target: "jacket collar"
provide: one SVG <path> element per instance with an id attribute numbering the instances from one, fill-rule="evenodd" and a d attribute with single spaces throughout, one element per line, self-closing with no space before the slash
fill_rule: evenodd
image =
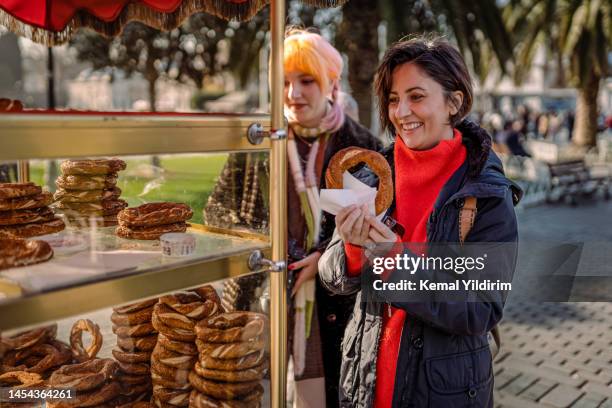
<path id="1" fill-rule="evenodd" d="M 501 161 L 491 149 L 492 139 L 486 131 L 476 124 L 468 120 L 464 120 L 456 127 L 462 134 L 462 143 L 466 147 L 467 155 L 466 160 L 444 185 L 434 205 L 434 211 L 438 211 L 447 203 L 470 196 L 478 198 L 491 197 L 503 198 L 508 188 L 512 188 L 514 205 L 518 203 L 522 196 L 522 191 L 518 185 L 505 177 Z M 395 184 L 394 148 L 394 142 L 380 152 L 389 162 L 392 172 L 393 181 Z M 393 213 L 395 206 L 395 199 L 388 213 Z"/>
<path id="2" fill-rule="evenodd" d="M 467 152 L 467 162 L 468 166 L 467 171 L 468 178 L 475 178 L 480 174 L 485 167 L 491 150 L 492 138 L 485 130 L 472 121 L 464 120 L 457 125 L 457 129 L 462 133 L 462 142 L 466 148 Z"/>
<path id="3" fill-rule="evenodd" d="M 514 182 L 505 177 L 502 164 L 496 153 L 490 150 L 488 156 L 479 174 L 474 177 L 466 176 L 469 171 L 469 164 L 465 163 L 451 178 L 444 187 L 435 205 L 436 210 L 440 208 L 447 203 L 470 196 L 478 198 L 493 197 L 504 198 L 509 188 L 512 192 L 513 205 L 517 205 L 522 197 L 523 193 L 522 189 Z"/>
<path id="4" fill-rule="evenodd" d="M 455 127 L 462 133 L 462 144 L 466 147 L 467 155 L 467 168 L 469 177 L 477 177 L 481 172 L 487 163 L 487 159 L 491 150 L 491 137 L 486 131 L 476 124 L 468 120 L 464 120 Z M 395 142 L 390 144 L 380 152 L 388 160 L 394 173 L 394 159 L 393 155 Z"/>

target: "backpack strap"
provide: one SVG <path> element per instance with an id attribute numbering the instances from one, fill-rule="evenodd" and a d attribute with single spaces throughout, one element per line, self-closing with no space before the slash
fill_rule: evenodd
<path id="1" fill-rule="evenodd" d="M 463 244 L 466 238 L 473 226 L 476 217 L 477 209 L 477 201 L 476 197 L 465 197 L 463 206 L 460 210 L 459 217 L 459 234 L 460 244 Z"/>
<path id="2" fill-rule="evenodd" d="M 476 197 L 465 197 L 464 202 L 459 214 L 459 236 L 461 245 L 464 243 L 467 236 L 473 227 L 477 211 L 477 201 Z M 488 334 L 489 344 L 493 360 L 498 355 L 501 347 L 501 333 L 497 324 Z"/>

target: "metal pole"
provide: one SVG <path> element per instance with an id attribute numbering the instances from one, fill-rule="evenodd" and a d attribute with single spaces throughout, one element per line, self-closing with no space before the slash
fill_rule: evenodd
<path id="1" fill-rule="evenodd" d="M 55 93 L 54 70 L 54 60 L 53 51 L 52 47 L 48 47 L 47 50 L 48 51 L 47 56 L 48 56 L 47 61 L 47 75 L 48 89 L 47 87 L 48 95 L 48 109 L 56 109 Z"/>
<path id="2" fill-rule="evenodd" d="M 47 76 L 48 86 L 47 91 L 48 97 L 47 102 L 47 107 L 50 111 L 56 109 L 55 86 L 54 57 L 53 47 L 48 47 L 47 72 Z M 51 159 L 45 164 L 44 183 L 45 185 L 50 192 L 54 192 L 56 189 L 55 181 L 58 176 L 58 168 L 56 160 Z"/>
<path id="3" fill-rule="evenodd" d="M 270 273 L 270 289 L 271 353 L 271 408 L 284 408 L 286 403 L 287 353 L 287 274 L 285 266 L 282 271 Z M 270 217 L 272 248 L 272 260 L 276 262 L 286 260 L 287 232 L 287 208 L 286 199 L 287 173 L 286 175 L 287 142 L 285 137 L 277 138 L 273 137 L 270 162 L 270 172 L 276 182 L 270 184 Z M 284 85 L 283 60 L 283 49 L 285 22 L 285 0 L 272 0 L 270 5 L 271 17 L 270 27 L 271 39 L 270 69 L 271 95 L 271 126 L 272 132 L 284 129 L 283 104 L 283 89 Z"/>
<path id="4" fill-rule="evenodd" d="M 18 161 L 17 174 L 17 181 L 21 183 L 30 181 L 29 178 L 29 161 L 27 160 L 20 160 Z"/>

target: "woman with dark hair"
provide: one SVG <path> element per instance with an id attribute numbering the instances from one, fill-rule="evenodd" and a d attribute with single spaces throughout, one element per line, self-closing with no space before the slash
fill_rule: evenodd
<path id="1" fill-rule="evenodd" d="M 343 342 L 340 394 L 341 407 L 434 407 L 493 406 L 492 358 L 487 335 L 501 319 L 506 292 L 493 290 L 485 301 L 402 301 L 386 298 L 381 302 L 369 302 L 369 293 L 362 293 L 360 276 L 371 266 L 362 262 L 365 245 L 390 243 L 395 249 L 399 243 L 435 244 L 444 243 L 517 243 L 517 224 L 513 207 L 521 197 L 521 190 L 504 176 L 500 160 L 491 150 L 491 138 L 483 129 L 464 119 L 471 109 L 473 94 L 470 76 L 460 53 L 444 40 L 413 39 L 394 44 L 386 53 L 377 71 L 375 83 L 381 124 L 393 137 L 394 143 L 382 152 L 392 170 L 394 182 L 394 202 L 386 214 L 396 221 L 393 230 L 360 207 L 346 207 L 336 215 L 336 232 L 319 262 L 319 275 L 325 287 L 336 294 L 359 293 Z M 495 260 L 495 267 L 512 275 L 516 254 L 512 252 Z M 374 184 L 369 173 L 359 175 L 364 181 Z M 393 269 L 383 276 L 387 279 L 400 271 Z M 427 276 L 427 271 L 418 270 L 415 276 Z M 471 217 L 461 216 L 469 209 Z M 411 246 L 401 245 L 403 251 Z"/>

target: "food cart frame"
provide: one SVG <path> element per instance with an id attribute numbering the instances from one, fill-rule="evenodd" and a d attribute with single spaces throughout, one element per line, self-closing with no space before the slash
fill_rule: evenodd
<path id="1" fill-rule="evenodd" d="M 37 113 L 0 114 L 0 160 L 20 160 L 20 179 L 28 180 L 27 159 L 143 154 L 265 150 L 270 152 L 270 203 L 270 229 L 268 237 L 261 237 L 259 246 L 271 260 L 255 269 L 270 272 L 270 349 L 271 405 L 275 408 L 285 407 L 286 397 L 287 325 L 287 304 L 286 239 L 287 221 L 286 190 L 287 180 L 286 148 L 287 144 L 283 110 L 283 44 L 285 24 L 285 0 L 270 0 L 270 28 L 271 40 L 270 69 L 271 115 L 157 115 L 98 113 L 67 114 Z M 246 266 L 251 250 L 225 256 L 152 271 L 146 273 L 108 279 L 97 282 L 19 298 L 0 304 L 0 331 L 22 328 L 48 321 L 209 282 L 253 272 Z M 261 124 L 268 138 L 258 145 L 253 145 L 247 141 L 247 129 L 253 123 Z M 203 275 L 202 268 L 209 271 Z"/>

